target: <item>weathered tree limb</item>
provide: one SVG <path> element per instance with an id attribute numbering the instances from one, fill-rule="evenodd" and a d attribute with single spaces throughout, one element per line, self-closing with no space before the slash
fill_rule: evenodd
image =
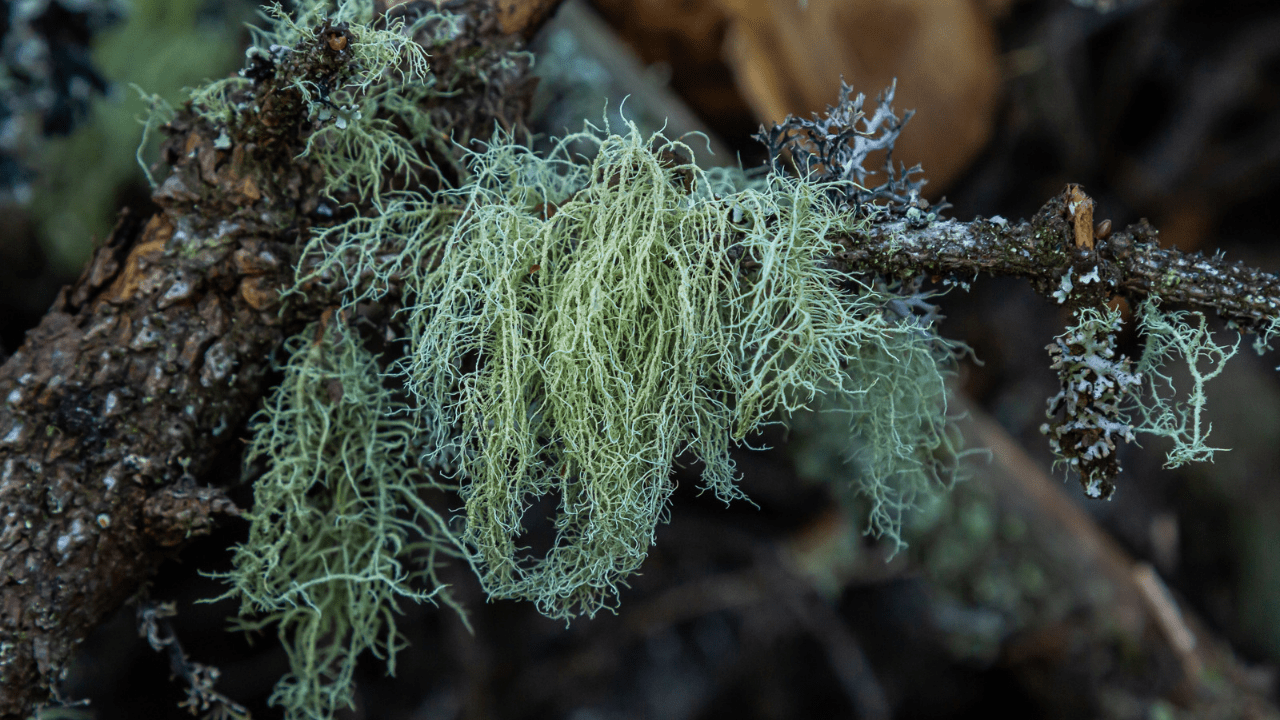
<path id="1" fill-rule="evenodd" d="M 1124 295 L 1136 300 L 1155 294 L 1165 303 L 1216 313 L 1225 320 L 1249 330 L 1264 329 L 1280 317 L 1280 277 L 1215 256 L 1188 255 L 1177 250 L 1162 247 L 1155 241 L 1158 233 L 1145 220 L 1116 233 L 1095 233 L 1091 218 L 1083 223 L 1074 218 L 1070 207 L 1073 202 L 1090 202 L 1071 187 L 1045 204 L 1030 221 L 1013 222 L 979 219 L 972 221 L 940 220 L 912 225 L 906 218 L 874 223 L 867 232 L 841 240 L 848 249 L 836 259 L 851 272 L 872 272 L 893 277 L 942 276 L 965 282 L 983 273 L 1024 278 L 1041 294 L 1073 307 L 1102 305 L 1115 295 Z M 1074 271 L 1069 292 L 1063 292 L 1066 270 Z M 1098 280 L 1084 283 L 1081 279 L 1095 273 Z"/>
<path id="2" fill-rule="evenodd" d="M 220 490 L 194 482 L 228 446 L 266 388 L 271 352 L 282 342 L 289 317 L 280 315 L 278 292 L 290 279 L 299 190 L 307 186 L 300 175 L 272 177 L 233 159 L 217 157 L 208 139 L 193 131 L 186 144 L 204 161 L 184 159 L 157 194 L 166 209 L 145 222 L 127 213 L 77 283 L 64 291 L 49 313 L 0 371 L 0 390 L 7 398 L 0 416 L 0 510 L 4 515 L 1 602 L 2 631 L 0 717 L 23 717 L 55 687 L 76 643 L 140 587 L 166 555 L 190 537 L 210 531 L 215 516 L 237 511 Z M 239 189 L 223 194 L 226 183 Z"/>
<path id="3" fill-rule="evenodd" d="M 173 171 L 152 196 L 163 210 L 149 219 L 126 212 L 75 285 L 65 288 L 44 319 L 0 370 L 0 595 L 0 718 L 24 718 L 54 694 L 77 643 L 142 587 L 162 562 L 192 537 L 209 532 L 217 518 L 239 512 L 220 488 L 203 485 L 216 461 L 240 453 L 236 438 L 268 387 L 272 355 L 289 333 L 324 309 L 323 293 L 312 293 L 308 304 L 280 302 L 280 291 L 292 283 L 297 248 L 312 224 L 320 221 L 320 173 L 296 157 L 303 139 L 279 134 L 290 118 L 268 113 L 290 105 L 286 90 L 278 89 L 255 120 L 269 126 L 261 135 L 284 139 L 284 147 L 240 143 L 224 150 L 214 146 L 218 133 L 185 111 L 169 126 L 165 153 Z M 527 66 L 507 63 L 501 73 L 483 65 L 476 56 L 506 54 L 520 42 L 504 33 L 488 2 L 450 3 L 470 19 L 463 33 L 445 45 L 433 44 L 435 70 L 453 72 L 455 96 L 436 98 L 430 108 L 443 139 L 487 137 L 495 126 L 521 122 L 528 98 Z M 514 34 L 524 27 L 510 20 L 504 29 Z"/>

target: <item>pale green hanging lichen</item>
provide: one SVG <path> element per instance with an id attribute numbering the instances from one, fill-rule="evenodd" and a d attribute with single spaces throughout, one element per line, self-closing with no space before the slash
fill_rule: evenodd
<path id="1" fill-rule="evenodd" d="M 266 470 L 255 482 L 250 538 L 234 552 L 234 570 L 222 576 L 233 586 L 224 596 L 241 600 L 239 627 L 253 631 L 274 624 L 290 659 L 290 673 L 278 682 L 270 702 L 286 707 L 289 718 L 329 718 L 336 709 L 353 704 L 355 659 L 368 649 L 394 670 L 396 652 L 404 645 L 395 628 L 398 600 L 452 604 L 435 574 L 441 559 L 462 554 L 444 519 L 423 499 L 426 491 L 444 489 L 418 470 L 417 430 L 405 404 L 384 386 L 377 361 L 336 321 L 318 330 L 314 325 L 288 342 L 284 377 L 254 421 L 254 434 L 245 459 L 248 466 L 265 462 Z"/>
<path id="2" fill-rule="evenodd" d="M 241 626 L 254 629 L 276 624 L 292 665 L 271 699 L 293 718 L 323 718 L 352 701 L 355 658 L 368 648 L 394 668 L 396 602 L 444 600 L 435 572 L 440 557 L 458 554 L 475 569 L 490 597 L 531 599 L 549 617 L 568 618 L 613 607 L 619 586 L 640 567 L 668 510 L 677 458 L 702 462 L 702 485 L 726 502 L 742 497 L 730 448 L 827 396 L 846 412 L 857 444 L 851 455 L 860 471 L 855 489 L 869 499 L 870 530 L 897 541 L 902 514 L 920 495 L 944 487 L 958 455 L 946 415 L 944 378 L 953 366 L 952 348 L 926 323 L 886 310 L 900 296 L 863 285 L 830 266 L 838 235 L 856 233 L 865 222 L 837 204 L 836 184 L 772 176 L 750 183 L 734 172 L 702 173 L 685 144 L 655 137 L 584 132 L 561 141 L 543 158 L 503 135 L 471 156 L 462 187 L 430 194 L 388 191 L 390 181 L 415 174 L 423 157 L 405 139 L 430 135 L 419 101 L 435 92 L 409 28 L 372 29 L 360 3 L 343 0 L 330 15 L 328 3 L 306 3 L 295 21 L 276 10 L 253 50 L 312 112 L 302 152 L 324 169 L 329 192 L 349 191 L 370 208 L 309 241 L 297 287 L 330 282 L 345 288 L 344 305 L 377 299 L 401 308 L 390 324 L 407 352 L 385 369 L 337 318 L 289 340 L 284 379 L 255 421 L 246 463 L 266 466 L 256 483 L 249 541 L 237 550 L 227 595 L 241 600 Z M 318 39 L 316 28 L 350 23 L 354 60 L 324 91 L 289 70 Z M 241 80 L 231 79 L 193 93 L 193 107 L 233 142 L 240 117 Z M 422 471 L 429 464 L 454 482 L 464 507 L 449 523 L 422 500 L 423 493 L 444 489 Z M 552 547 L 536 555 L 528 550 L 536 502 L 554 503 Z M 596 146 L 595 159 L 583 164 L 568 149 Z"/>
<path id="3" fill-rule="evenodd" d="M 864 491 L 873 499 L 872 529 L 896 539 L 902 510 L 921 492 L 937 488 L 941 472 L 928 453 L 955 454 L 945 423 L 944 359 L 938 356 L 936 334 L 883 312 L 891 297 L 855 283 L 825 263 L 839 248 L 831 238 L 858 229 L 853 217 L 833 204 L 824 185 L 776 176 L 731 192 L 718 177 L 719 194 L 697 166 L 669 161 L 692 151 L 658 136 L 645 140 L 632 125 L 628 136 L 583 134 L 564 139 L 547 159 L 503 139 L 472 155 L 472 180 L 464 187 L 429 199 L 406 194 L 314 241 L 307 252 L 322 259 L 309 281 L 325 274 L 372 278 L 349 296 L 351 302 L 383 293 L 393 277 L 404 277 L 409 352 L 396 371 L 421 404 L 428 459 L 455 473 L 465 504 L 463 538 L 491 597 L 531 599 L 548 616 L 564 618 L 613 606 L 619 584 L 640 566 L 667 511 L 676 459 L 686 455 L 703 463 L 702 483 L 725 501 L 741 497 L 729 448 L 827 393 L 843 398 L 866 449 L 856 457 L 867 468 Z M 524 551 L 532 503 L 548 496 L 556 501 L 554 546 L 539 558 Z M 570 162 L 565 147 L 588 139 L 600 144 L 590 167 Z M 390 236 L 402 243 L 400 256 L 387 262 L 382 244 Z"/>
<path id="4" fill-rule="evenodd" d="M 290 660 L 290 671 L 277 685 L 270 701 L 285 708 L 287 718 L 329 718 L 340 707 L 353 706 L 355 664 L 362 651 L 371 650 L 394 673 L 396 652 L 404 645 L 396 630 L 397 601 L 452 603 L 435 575 L 443 556 L 468 557 L 444 520 L 424 499 L 433 491 L 451 490 L 422 473 L 418 421 L 404 401 L 405 393 L 384 386 L 380 365 L 338 320 L 310 328 L 288 341 L 284 378 L 255 420 L 245 467 L 266 466 L 256 481 L 249 541 L 235 550 L 234 569 L 222 577 L 232 586 L 224 596 L 240 600 L 239 627 L 252 631 L 274 625 Z M 281 78 L 290 81 L 313 116 L 302 153 L 322 168 L 327 192 L 348 191 L 376 203 L 387 182 L 406 178 L 423 167 L 403 128 L 413 137 L 423 136 L 429 121 L 417 102 L 431 91 L 424 50 L 410 39 L 414 30 L 397 21 L 384 30 L 370 28 L 372 6 L 343 0 L 330 16 L 324 3 L 307 4 L 296 21 L 273 6 L 270 23 L 249 53 L 269 56 Z M 291 55 L 316 44 L 316 27 L 334 27 L 347 22 L 352 40 L 340 84 L 324 89 L 289 71 Z M 217 142 L 229 142 L 246 108 L 232 100 L 249 80 L 233 77 L 192 92 L 192 110 L 223 132 Z"/>
<path id="5" fill-rule="evenodd" d="M 175 115 L 175 109 L 165 100 L 160 95 L 148 93 L 138 85 L 131 83 L 131 88 L 137 92 L 142 100 L 147 103 L 148 110 L 145 116 L 137 118 L 139 123 L 144 125 L 139 143 L 135 151 L 135 161 L 142 170 L 149 186 L 153 189 L 157 188 L 157 183 L 151 172 L 149 165 L 144 159 L 143 154 L 148 145 L 152 135 L 156 130 L 172 120 Z"/>
<path id="6" fill-rule="evenodd" d="M 1221 373 L 1227 361 L 1239 351 L 1240 337 L 1233 346 L 1217 345 L 1207 327 L 1207 319 L 1202 313 L 1181 311 L 1167 313 L 1159 310 L 1159 298 L 1152 296 L 1143 301 L 1139 311 L 1140 327 L 1146 341 L 1136 370 L 1146 379 L 1147 394 L 1134 412 L 1140 419 L 1134 431 L 1170 439 L 1174 444 L 1166 456 L 1165 468 L 1177 468 L 1189 462 L 1211 461 L 1214 453 L 1226 449 L 1209 447 L 1206 443 L 1211 427 L 1202 417 L 1207 400 L 1203 385 Z M 1191 383 L 1186 396 L 1180 398 L 1171 376 L 1164 372 L 1172 357 L 1179 357 L 1187 367 Z"/>
<path id="7" fill-rule="evenodd" d="M 966 473 L 961 461 L 969 455 L 988 453 L 982 449 L 965 449 L 957 423 L 963 416 L 950 414 L 948 382 L 956 373 L 959 357 L 971 351 L 967 346 L 942 338 L 933 331 L 932 322 L 937 309 L 928 303 L 933 294 L 899 287 L 886 308 L 902 329 L 918 324 L 916 332 L 895 332 L 882 343 L 865 347 L 853 365 L 850 381 L 876 379 L 858 392 L 827 393 L 811 412 L 796 413 L 789 422 L 794 431 L 790 446 L 798 475 L 804 480 L 831 482 L 857 515 L 867 517 L 866 534 L 889 539 L 894 554 L 907 546 L 901 534 L 908 512 L 927 505 Z"/>
<path id="8" fill-rule="evenodd" d="M 836 394 L 827 412 L 848 413 L 850 434 L 845 455 L 853 467 L 849 490 L 866 501 L 868 521 L 867 534 L 889 538 L 896 550 L 906 547 L 900 533 L 907 512 L 949 487 L 959 474 L 961 458 L 985 450 L 964 450 L 960 432 L 948 410 L 947 379 L 954 375 L 957 355 L 965 349 L 930 332 L 898 332 L 886 338 L 885 344 L 867 347 L 856 360 L 857 375 L 864 383 L 872 377 L 876 380 L 861 392 Z"/>

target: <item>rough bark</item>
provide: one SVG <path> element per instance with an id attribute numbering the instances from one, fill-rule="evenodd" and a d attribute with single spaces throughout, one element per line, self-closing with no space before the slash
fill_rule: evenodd
<path id="1" fill-rule="evenodd" d="M 280 301 L 280 291 L 292 283 L 297 251 L 313 222 L 320 222 L 320 174 L 296 158 L 301 138 L 274 142 L 287 118 L 257 115 L 273 142 L 214 147 L 218 132 L 184 111 L 165 128 L 170 137 L 163 152 L 173 169 L 152 197 L 163 211 L 147 219 L 126 211 L 76 284 L 64 289 L 44 319 L 0 370 L 0 619 L 0 718 L 24 718 L 53 694 L 78 642 L 143 586 L 165 557 L 175 554 L 188 539 L 208 532 L 219 518 L 239 513 L 209 473 L 218 461 L 239 456 L 239 433 L 267 390 L 273 354 L 291 330 L 324 310 L 323 293 L 310 293 L 307 304 Z M 451 3 L 471 19 L 463 34 L 445 46 L 434 46 L 433 71 L 449 73 L 458 95 L 436 99 L 430 109 L 446 149 L 448 138 L 488 137 L 494 126 L 521 122 L 531 88 L 524 66 L 486 67 L 483 58 L 517 48 L 520 23 L 507 22 L 485 2 Z M 287 108 L 289 98 L 277 88 L 270 109 Z"/>
<path id="2" fill-rule="evenodd" d="M 1051 198 L 1031 220 L 1014 222 L 979 218 L 973 221 L 941 220 L 913 223 L 906 219 L 890 219 L 874 223 L 866 232 L 841 240 L 848 250 L 838 255 L 837 261 L 851 272 L 873 272 L 892 277 L 912 278 L 921 275 L 950 278 L 964 284 L 982 274 L 1013 276 L 1027 280 L 1040 294 L 1073 307 L 1099 306 L 1119 294 L 1137 301 L 1154 294 L 1164 303 L 1214 313 L 1246 330 L 1263 329 L 1280 317 L 1280 277 L 1216 256 L 1190 255 L 1157 244 L 1158 231 L 1144 220 L 1116 233 L 1096 232 L 1092 217 L 1077 219 L 1070 210 L 1073 204 L 1093 202 L 1070 185 L 1060 196 Z M 1070 293 L 1061 296 L 1065 275 L 1070 268 L 1074 279 Z M 1081 278 L 1096 272 L 1097 282 L 1081 282 Z"/>
<path id="3" fill-rule="evenodd" d="M 197 157 L 184 157 L 155 196 L 165 210 L 147 220 L 126 213 L 77 283 L 63 291 L 54 307 L 0 371 L 0 392 L 7 398 L 0 419 L 0 511 L 3 515 L 0 604 L 3 627 L 1 717 L 23 717 L 54 688 L 77 642 L 140 587 L 164 558 L 190 537 L 208 532 L 217 515 L 237 512 L 220 490 L 196 482 L 227 448 L 265 390 L 272 352 L 283 340 L 290 313 L 281 314 L 277 291 L 289 281 L 304 183 L 299 174 L 274 178 L 214 148 L 195 130 L 182 143 Z"/>

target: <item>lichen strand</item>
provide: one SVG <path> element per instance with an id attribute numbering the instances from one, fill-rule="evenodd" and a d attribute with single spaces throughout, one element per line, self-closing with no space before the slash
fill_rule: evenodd
<path id="1" fill-rule="evenodd" d="M 1165 468 L 1178 467 L 1188 462 L 1211 461 L 1214 453 L 1225 449 L 1208 447 L 1206 443 L 1211 427 L 1203 421 L 1202 413 L 1206 403 L 1204 384 L 1221 373 L 1226 363 L 1239 350 L 1240 338 L 1231 346 L 1217 345 L 1207 327 L 1207 319 L 1202 313 L 1182 311 L 1165 313 L 1159 310 L 1159 298 L 1151 295 L 1140 307 L 1140 329 L 1146 339 L 1141 359 L 1137 368 L 1147 381 L 1147 399 L 1134 411 L 1141 421 L 1135 431 L 1169 439 L 1174 444 L 1166 456 Z M 1191 383 L 1185 397 L 1180 397 L 1172 377 L 1166 373 L 1167 364 L 1176 357 L 1185 362 Z"/>
<path id="2" fill-rule="evenodd" d="M 749 187 L 671 160 L 692 155 L 689 148 L 657 136 L 644 140 L 633 125 L 626 136 L 585 133 L 564 139 L 546 159 L 501 138 L 471 157 L 471 182 L 431 200 L 402 194 L 374 215 L 349 221 L 310 244 L 315 277 L 370 278 L 349 295 L 351 303 L 377 294 L 403 276 L 410 352 L 397 370 L 420 402 L 429 460 L 456 474 L 465 503 L 464 539 L 491 597 L 531 599 L 549 617 L 567 618 L 613 606 L 619 583 L 639 567 L 668 508 L 675 458 L 688 456 L 704 463 L 703 484 L 725 501 L 741 497 L 729 449 L 756 430 L 814 402 L 823 393 L 842 398 L 864 443 L 865 491 L 873 499 L 872 530 L 897 538 L 900 511 L 919 492 L 937 485 L 937 461 L 953 449 L 943 427 L 942 377 L 952 356 L 928 326 L 885 311 L 895 297 L 849 281 L 826 262 L 839 249 L 833 240 L 858 222 L 834 204 L 823 185 L 773 176 Z M 555 543 L 539 558 L 521 549 L 529 539 L 530 506 L 543 496 L 556 498 Z M 600 144 L 591 166 L 571 163 L 567 147 L 583 140 Z M 392 260 L 378 254 L 390 235 L 404 239 L 403 253 Z"/>
<path id="3" fill-rule="evenodd" d="M 284 378 L 257 417 L 246 463 L 266 463 L 266 472 L 256 480 L 250 539 L 236 550 L 233 570 L 223 577 L 233 586 L 225 595 L 242 601 L 240 626 L 255 630 L 276 623 L 292 669 L 277 685 L 271 701 L 285 707 L 288 718 L 329 718 L 338 707 L 352 705 L 355 660 L 366 649 L 383 659 L 393 673 L 396 653 L 403 643 L 395 628 L 395 604 L 402 599 L 451 603 L 434 573 L 442 557 L 461 554 L 442 517 L 423 500 L 423 493 L 438 486 L 417 469 L 416 428 L 393 393 L 383 386 L 379 364 L 337 320 L 317 330 L 316 325 L 289 341 Z"/>

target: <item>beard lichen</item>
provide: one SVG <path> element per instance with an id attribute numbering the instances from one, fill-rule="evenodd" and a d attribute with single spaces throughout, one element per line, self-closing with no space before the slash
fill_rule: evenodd
<path id="1" fill-rule="evenodd" d="M 1204 385 L 1221 373 L 1227 361 L 1238 352 L 1241 337 L 1233 345 L 1217 344 L 1208 328 L 1208 321 L 1203 313 L 1182 311 L 1167 312 L 1159 309 L 1159 298 L 1151 295 L 1139 306 L 1140 330 L 1146 338 L 1137 370 L 1146 380 L 1146 399 L 1133 410 L 1140 419 L 1134 431 L 1168 439 L 1174 444 L 1166 455 L 1165 468 L 1177 468 L 1189 462 L 1211 462 L 1214 453 L 1226 449 L 1209 447 L 1206 443 L 1211 428 L 1203 418 L 1203 410 L 1207 402 Z M 1178 392 L 1172 376 L 1166 373 L 1171 360 L 1176 357 L 1185 363 L 1190 381 L 1187 393 Z"/>
<path id="2" fill-rule="evenodd" d="M 371 213 L 337 226 L 307 246 L 313 269 L 300 283 L 339 276 L 353 283 L 349 303 L 379 297 L 400 280 L 407 353 L 391 372 L 415 398 L 426 461 L 456 479 L 464 504 L 458 533 L 490 597 L 532 600 L 547 616 L 566 619 L 612 607 L 625 578 L 639 568 L 668 509 L 678 459 L 701 462 L 703 486 L 725 502 L 742 497 L 730 447 L 829 394 L 851 411 L 851 431 L 863 440 L 864 493 L 872 499 L 872 530 L 896 540 L 902 511 L 918 494 L 939 488 L 955 455 L 954 437 L 946 431 L 944 376 L 951 364 L 950 348 L 928 327 L 886 311 L 896 296 L 851 280 L 826 262 L 840 249 L 833 238 L 856 231 L 863 221 L 833 202 L 824 184 L 772 175 L 753 183 L 705 174 L 694 165 L 673 159 L 691 155 L 690 148 L 657 135 L 645 140 L 633 125 L 626 136 L 583 133 L 563 139 L 546 158 L 502 138 L 471 154 L 471 179 L 464 187 L 430 196 L 399 193 Z M 555 541 L 538 557 L 527 550 L 536 502 L 553 498 Z M 572 162 L 567 147 L 588 140 L 599 147 L 590 165 Z M 392 237 L 400 251 L 392 257 L 385 252 Z"/>
<path id="3" fill-rule="evenodd" d="M 289 341 L 283 381 L 256 419 L 246 463 L 266 470 L 256 481 L 250 539 L 236 551 L 228 595 L 241 601 L 242 628 L 277 625 L 293 668 L 272 697 L 293 717 L 325 717 L 352 700 L 355 658 L 367 648 L 394 665 L 396 602 L 448 600 L 435 576 L 438 559 L 456 555 L 473 568 L 490 598 L 528 599 L 549 617 L 566 619 L 615 607 L 620 586 L 641 566 L 668 511 L 678 462 L 701 463 L 701 486 L 726 502 L 744 498 L 730 451 L 764 428 L 824 401 L 847 417 L 858 478 L 852 490 L 869 499 L 869 531 L 898 543 L 902 514 L 920 495 L 944 488 L 960 455 L 946 412 L 945 379 L 954 367 L 955 349 L 891 290 L 851 278 L 831 265 L 841 235 L 856 236 L 873 210 L 842 204 L 841 182 L 773 175 L 750 181 L 739 171 L 702 172 L 684 143 L 641 135 L 632 123 L 623 135 L 591 130 L 564 138 L 542 157 L 503 134 L 471 151 L 457 185 L 428 193 L 392 189 L 424 156 L 405 144 L 428 119 L 417 102 L 437 90 L 400 41 L 415 31 L 394 24 L 380 36 L 364 16 L 324 16 L 315 10 L 292 21 L 279 13 L 251 57 L 250 79 L 287 88 L 299 109 L 300 150 L 325 169 L 326 189 L 363 202 L 350 219 L 317 233 L 305 247 L 295 291 L 329 283 L 343 292 L 336 315 Z M 399 354 L 385 362 L 374 357 L 344 319 L 372 302 L 399 309 L 378 333 Z M 235 81 L 197 95 L 193 104 L 235 136 L 240 108 Z M 291 69 L 331 51 L 356 53 L 325 88 L 296 79 Z M 463 503 L 453 518 L 441 517 L 422 496 L 445 488 L 435 478 L 446 478 Z M 528 547 L 546 524 L 554 538 L 538 553 Z M 367 42 L 395 50 L 384 56 L 360 56 Z M 596 148 L 587 162 L 572 150 Z"/>
<path id="4" fill-rule="evenodd" d="M 955 374 L 956 359 L 969 348 L 925 331 L 894 333 L 881 342 L 863 349 L 849 375 L 864 384 L 864 391 L 835 394 L 823 412 L 837 416 L 847 413 L 849 421 L 844 457 L 854 472 L 840 474 L 850 479 L 843 491 L 854 495 L 867 508 L 867 533 L 893 541 L 894 552 L 906 546 L 900 534 L 907 513 L 945 488 L 961 474 L 960 459 L 970 454 L 982 454 L 985 450 L 965 450 L 954 416 L 948 413 L 947 379 Z"/>
<path id="5" fill-rule="evenodd" d="M 290 660 L 291 672 L 279 681 L 270 701 L 287 707 L 290 717 L 326 718 L 353 701 L 355 659 L 368 649 L 394 669 L 396 652 L 404 645 L 396 630 L 397 600 L 453 604 L 435 574 L 443 557 L 462 554 L 443 517 L 424 501 L 424 492 L 442 488 L 419 470 L 417 428 L 404 403 L 384 385 L 379 363 L 339 321 L 312 328 L 288 341 L 284 377 L 256 418 L 254 436 L 245 456 L 247 466 L 265 462 L 266 470 L 255 482 L 250 538 L 234 552 L 234 570 L 222 576 L 232 585 L 225 595 L 241 601 L 239 627 L 254 631 L 274 624 Z"/>
<path id="6" fill-rule="evenodd" d="M 698 169 L 690 147 L 659 135 L 587 131 L 561 139 L 542 157 L 500 131 L 488 145 L 443 148 L 447 111 L 432 115 L 431 102 L 461 92 L 454 77 L 429 75 L 421 37 L 453 43 L 462 17 L 416 5 L 413 15 L 375 17 L 370 3 L 355 0 L 305 0 L 292 18 L 273 5 L 240 74 L 190 91 L 188 111 L 214 135 L 214 148 L 253 147 L 256 160 L 311 163 L 325 201 L 350 202 L 342 223 L 314 233 L 303 252 L 295 293 L 323 283 L 341 289 L 340 306 L 285 344 L 282 379 L 252 423 L 244 465 L 255 486 L 249 539 L 235 550 L 224 597 L 240 601 L 238 628 L 255 631 L 274 626 L 291 664 L 270 698 L 290 718 L 327 718 L 355 701 L 355 660 L 367 650 L 395 668 L 398 602 L 453 603 L 437 573 L 447 557 L 473 569 L 490 598 L 529 599 L 544 615 L 565 620 L 616 606 L 620 586 L 640 568 L 669 509 L 677 463 L 700 463 L 702 487 L 725 502 L 744 498 L 731 452 L 767 426 L 824 401 L 846 418 L 858 475 L 850 490 L 868 499 L 869 531 L 898 543 L 902 514 L 919 496 L 945 487 L 960 455 L 946 412 L 946 381 L 956 353 L 895 291 L 848 277 L 831 264 L 841 235 L 856 236 L 874 211 L 867 198 L 850 207 L 854 182 L 776 174 L 749 181 L 741 171 Z M 526 61 L 505 49 L 483 63 L 468 48 L 453 60 L 453 72 L 481 82 Z M 158 98 L 151 98 L 150 130 L 169 117 Z M 373 304 L 392 309 L 391 318 L 372 321 L 361 312 Z M 548 524 L 547 548 L 529 549 Z M 590 160 L 573 153 L 594 147 Z"/>

